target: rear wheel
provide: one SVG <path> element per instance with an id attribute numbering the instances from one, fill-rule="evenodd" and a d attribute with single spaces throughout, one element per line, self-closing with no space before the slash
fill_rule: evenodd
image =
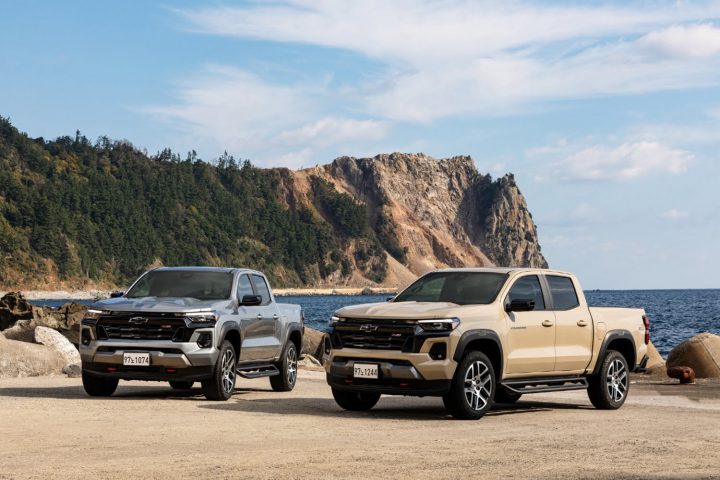
<path id="1" fill-rule="evenodd" d="M 354 411 L 366 411 L 372 409 L 377 403 L 381 395 L 377 393 L 361 392 L 343 391 L 332 388 L 332 394 L 337 404 L 345 410 Z"/>
<path id="2" fill-rule="evenodd" d="M 613 350 L 609 350 L 602 362 L 598 373 L 589 378 L 589 385 L 587 390 L 590 401 L 596 408 L 611 410 L 620 408 L 624 403 L 627 397 L 630 385 L 628 364 L 624 356 L 620 353 Z"/>
<path id="3" fill-rule="evenodd" d="M 111 396 L 115 391 L 118 385 L 119 381 L 117 378 L 110 378 L 97 376 L 84 370 L 82 372 L 82 378 L 83 386 L 87 394 L 91 396 L 104 397 Z"/>
<path id="4" fill-rule="evenodd" d="M 202 381 L 202 387 L 205 397 L 210 400 L 226 401 L 232 396 L 234 390 L 236 377 L 236 357 L 234 349 L 230 341 L 224 340 L 221 345 L 217 363 L 211 378 Z"/>
<path id="5" fill-rule="evenodd" d="M 297 381 L 297 349 L 295 345 L 292 341 L 288 341 L 281 361 L 276 364 L 276 366 L 280 373 L 277 375 L 269 377 L 271 386 L 274 391 L 292 391 Z"/>
<path id="6" fill-rule="evenodd" d="M 458 419 L 476 420 L 484 416 L 493 404 L 496 388 L 494 368 L 488 358 L 483 352 L 471 351 L 464 356 L 455 373 L 450 390 L 443 398 L 445 406 L 452 416 Z"/>
<path id="7" fill-rule="evenodd" d="M 177 390 L 187 390 L 191 389 L 194 383 L 195 382 L 183 381 L 169 381 L 170 386 L 174 389 Z"/>

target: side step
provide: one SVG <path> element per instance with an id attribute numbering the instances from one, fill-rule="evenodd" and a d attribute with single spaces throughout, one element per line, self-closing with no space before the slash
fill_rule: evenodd
<path id="1" fill-rule="evenodd" d="M 549 377 L 547 378 L 513 379 L 501 383 L 511 391 L 524 394 L 527 393 L 536 393 L 558 391 L 575 390 L 586 389 L 588 386 L 587 377 Z"/>
<path id="2" fill-rule="evenodd" d="M 237 372 L 241 377 L 249 379 L 279 375 L 280 373 L 278 369 L 274 365 L 270 364 L 266 364 L 264 365 L 240 366 L 237 368 Z"/>

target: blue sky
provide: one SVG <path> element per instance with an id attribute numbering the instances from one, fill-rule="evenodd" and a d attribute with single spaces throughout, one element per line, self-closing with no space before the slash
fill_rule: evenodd
<path id="1" fill-rule="evenodd" d="M 225 150 L 258 165 L 299 167 L 325 163 L 340 155 L 365 156 L 395 151 L 423 152 L 439 158 L 470 154 L 480 170 L 496 176 L 513 171 L 538 225 L 542 247 L 551 267 L 576 271 L 586 288 L 718 288 L 720 220 L 720 2 L 643 2 L 413 1 L 278 0 L 271 2 L 168 2 L 22 1 L 0 5 L 0 113 L 29 135 L 50 138 L 80 130 L 89 137 L 124 138 L 153 154 L 166 146 L 183 153 L 193 149 L 210 162 Z"/>

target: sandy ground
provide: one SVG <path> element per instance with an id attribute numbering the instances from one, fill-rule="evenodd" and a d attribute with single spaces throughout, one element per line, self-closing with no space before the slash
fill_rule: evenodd
<path id="1" fill-rule="evenodd" d="M 348 413 L 336 407 L 321 371 L 302 371 L 297 388 L 291 393 L 273 393 L 266 379 L 242 380 L 232 400 L 220 403 L 205 401 L 198 389 L 180 394 L 159 383 L 123 382 L 113 398 L 96 400 L 85 396 L 79 380 L 59 377 L 0 379 L 0 478 L 294 478 L 433 479 L 458 478 L 720 478 L 720 383 L 690 386 L 634 383 L 627 404 L 618 411 L 600 411 L 592 409 L 583 391 L 530 395 L 514 406 L 498 405 L 481 421 L 465 422 L 449 419 L 438 398 L 383 397 L 370 413 Z"/>

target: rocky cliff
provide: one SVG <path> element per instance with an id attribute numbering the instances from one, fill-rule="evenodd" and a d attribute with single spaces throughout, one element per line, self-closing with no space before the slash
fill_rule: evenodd
<path id="1" fill-rule="evenodd" d="M 471 158 L 466 156 L 437 160 L 422 154 L 394 154 L 368 158 L 341 157 L 329 164 L 294 173 L 295 189 L 301 194 L 312 196 L 313 179 L 319 178 L 331 184 L 336 190 L 352 197 L 366 208 L 369 225 L 373 227 L 388 257 L 387 275 L 380 284 L 404 284 L 415 276 L 436 268 L 471 266 L 520 266 L 547 267 L 547 263 L 540 250 L 536 226 L 511 173 L 493 182 L 489 175 L 480 175 Z"/>

